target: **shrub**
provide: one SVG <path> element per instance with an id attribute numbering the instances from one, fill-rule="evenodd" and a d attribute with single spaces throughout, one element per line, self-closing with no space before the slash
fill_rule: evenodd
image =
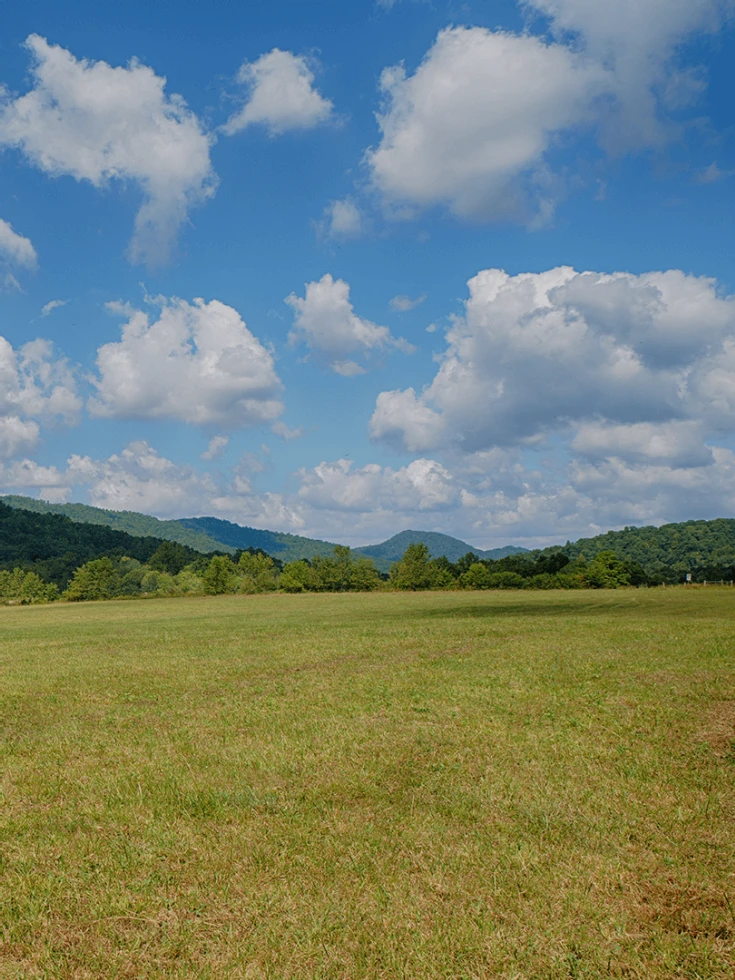
<path id="1" fill-rule="evenodd" d="M 241 555 L 238 565 L 238 569 L 242 576 L 242 581 L 240 585 L 240 591 L 247 593 L 261 593 L 275 590 L 278 586 L 276 569 L 273 559 L 266 554 L 246 552 Z"/>
<path id="2" fill-rule="evenodd" d="M 122 579 L 109 557 L 104 557 L 89 562 L 83 565 L 76 570 L 71 582 L 63 596 L 70 601 L 92 601 L 110 599 L 121 594 L 122 584 Z"/>
<path id="3" fill-rule="evenodd" d="M 200 576 L 199 577 L 190 566 L 179 573 L 174 580 L 176 590 L 179 595 L 200 595 L 204 594 L 204 585 Z"/>
<path id="4" fill-rule="evenodd" d="M 495 589 L 521 589 L 525 587 L 527 580 L 522 576 L 515 572 L 506 571 L 502 572 L 491 573 L 490 578 L 490 588 Z"/>
<path id="5" fill-rule="evenodd" d="M 13 572 L 5 571 L 0 572 L 0 602 L 9 603 L 16 602 L 22 604 L 35 604 L 51 602 L 59 598 L 59 591 L 56 585 L 44 582 L 36 573 L 15 568 Z"/>
<path id="6" fill-rule="evenodd" d="M 202 580 L 205 593 L 211 595 L 217 595 L 234 592 L 236 584 L 235 567 L 229 557 L 215 555 L 211 560 L 207 568 L 202 576 Z"/>
<path id="7" fill-rule="evenodd" d="M 467 571 L 461 575 L 460 582 L 463 587 L 470 589 L 489 589 L 491 586 L 492 575 L 486 566 L 478 561 L 471 564 Z"/>
<path id="8" fill-rule="evenodd" d="M 298 561 L 286 564 L 280 577 L 279 584 L 280 588 L 287 592 L 296 593 L 305 591 L 309 589 L 311 584 L 311 570 L 308 564 L 303 560 Z"/>

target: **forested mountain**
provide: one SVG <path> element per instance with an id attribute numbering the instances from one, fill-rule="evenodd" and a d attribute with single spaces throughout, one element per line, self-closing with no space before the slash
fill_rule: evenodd
<path id="1" fill-rule="evenodd" d="M 95 524 L 77 523 L 62 515 L 38 513 L 0 503 L 0 570 L 10 570 L 17 568 L 34 571 L 44 580 L 65 588 L 77 567 L 101 556 L 127 556 L 146 563 L 163 544 L 160 538 L 136 536 Z M 191 561 L 202 556 L 198 551 L 183 546 Z"/>
<path id="2" fill-rule="evenodd" d="M 659 575 L 668 581 L 679 581 L 690 571 L 696 579 L 723 579 L 732 580 L 735 576 L 735 519 L 716 519 L 709 521 L 691 521 L 660 526 L 628 527 L 621 531 L 611 531 L 589 539 L 581 539 L 573 543 L 568 542 L 561 550 L 572 559 L 583 555 L 589 561 L 602 551 L 612 551 L 621 558 L 639 563 L 650 576 Z"/>
<path id="3" fill-rule="evenodd" d="M 215 518 L 205 517 L 180 520 L 185 527 L 203 531 L 211 538 L 237 549 L 258 548 L 286 562 L 319 556 L 326 557 L 332 554 L 335 544 L 325 541 L 284 533 L 253 529 Z M 471 551 L 483 558 L 497 559 L 508 555 L 524 553 L 526 549 L 511 546 L 486 552 L 475 548 L 458 539 L 441 533 L 406 530 L 377 545 L 354 548 L 354 554 L 372 558 L 379 571 L 388 571 L 393 562 L 400 560 L 409 544 L 422 543 L 426 544 L 432 557 L 444 556 L 451 561 L 456 561 Z"/>
<path id="4" fill-rule="evenodd" d="M 287 562 L 306 558 L 310 559 L 318 555 L 326 557 L 332 554 L 336 544 L 291 534 L 251 528 L 213 517 L 184 518 L 177 522 L 185 528 L 200 532 L 233 549 L 260 549 L 282 561 Z"/>
<path id="5" fill-rule="evenodd" d="M 476 548 L 458 539 L 441 533 L 406 530 L 379 544 L 354 549 L 356 553 L 367 557 L 392 563 L 400 560 L 410 544 L 425 543 L 432 558 L 445 557 L 451 562 L 456 562 L 470 551 L 481 558 L 494 560 L 517 554 L 525 553 L 527 549 L 512 546 L 486 551 Z"/>
<path id="6" fill-rule="evenodd" d="M 202 553 L 207 553 L 217 550 L 231 552 L 235 549 L 218 540 L 214 540 L 203 531 L 184 526 L 182 522 L 174 520 L 160 520 L 154 517 L 133 511 L 116 511 L 98 508 L 79 503 L 55 504 L 23 496 L 5 495 L 0 498 L 2 502 L 12 507 L 44 514 L 55 514 L 67 517 L 76 523 L 102 525 L 138 537 L 154 537 L 159 539 L 175 541 Z"/>
<path id="7" fill-rule="evenodd" d="M 138 537 L 151 537 L 178 542 L 202 553 L 209 553 L 216 550 L 232 553 L 237 550 L 260 549 L 283 562 L 331 556 L 335 543 L 287 533 L 251 528 L 213 517 L 200 517 L 175 520 L 163 520 L 133 511 L 114 511 L 77 503 L 55 504 L 22 496 L 7 495 L 0 498 L 8 506 L 38 513 L 62 515 L 77 523 L 105 526 Z M 354 549 L 356 555 L 370 557 L 380 572 L 388 572 L 392 564 L 401 558 L 410 543 L 426 543 L 432 557 L 444 556 L 454 562 L 471 551 L 481 558 L 496 559 L 515 554 L 525 553 L 526 549 L 510 546 L 485 552 L 451 536 L 434 532 L 407 530 L 382 543 Z"/>

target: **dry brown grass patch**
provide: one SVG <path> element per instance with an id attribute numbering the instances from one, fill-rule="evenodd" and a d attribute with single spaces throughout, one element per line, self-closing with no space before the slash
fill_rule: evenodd
<path id="1" fill-rule="evenodd" d="M 701 738 L 708 743 L 719 758 L 726 758 L 734 753 L 735 733 L 735 700 L 718 702 L 711 710 L 705 727 L 701 734 Z"/>

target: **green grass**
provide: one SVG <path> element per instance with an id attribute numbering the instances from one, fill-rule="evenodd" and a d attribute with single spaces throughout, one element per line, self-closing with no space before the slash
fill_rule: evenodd
<path id="1" fill-rule="evenodd" d="M 728 978 L 735 965 L 735 590 L 665 590 L 591 593 L 318 595 L 180 600 L 0 609 L 0 978 L 343 978 L 347 980 L 531 978 Z"/>

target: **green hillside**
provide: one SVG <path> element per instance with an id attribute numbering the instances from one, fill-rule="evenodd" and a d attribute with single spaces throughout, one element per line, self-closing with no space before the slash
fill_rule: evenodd
<path id="1" fill-rule="evenodd" d="M 638 562 L 649 575 L 660 575 L 670 581 L 679 581 L 690 571 L 696 580 L 725 578 L 732 579 L 735 574 L 735 519 L 717 519 L 709 521 L 691 521 L 660 526 L 628 527 L 620 531 L 613 531 L 565 545 L 562 549 L 571 559 L 582 555 L 589 560 L 601 551 L 613 550 L 619 557 Z"/>
<path id="2" fill-rule="evenodd" d="M 64 589 L 78 565 L 102 556 L 128 556 L 144 563 L 148 561 L 162 544 L 162 539 L 148 536 L 135 536 L 102 525 L 76 522 L 63 515 L 41 513 L 10 506 L 0 502 L 0 568 L 9 571 L 17 567 L 34 573 Z M 200 556 L 196 550 L 187 548 L 191 561 Z"/>
<path id="3" fill-rule="evenodd" d="M 182 522 L 171 520 L 164 521 L 148 515 L 131 511 L 117 511 L 102 509 L 78 503 L 54 504 L 23 496 L 7 495 L 0 498 L 3 503 L 11 507 L 46 514 L 54 514 L 66 517 L 75 523 L 99 525 L 108 527 L 136 537 L 153 537 L 177 542 L 202 553 L 208 553 L 216 550 L 231 552 L 236 549 L 209 536 L 203 531 L 184 526 Z"/>
<path id="4" fill-rule="evenodd" d="M 526 549 L 512 546 L 486 551 L 474 547 L 458 539 L 441 533 L 406 530 L 379 544 L 354 549 L 356 553 L 363 555 L 377 561 L 392 563 L 400 559 L 410 544 L 423 543 L 429 548 L 432 558 L 444 556 L 451 562 L 455 562 L 470 552 L 476 553 L 477 557 L 495 560 L 516 554 L 525 553 Z"/>
<path id="5" fill-rule="evenodd" d="M 234 549 L 259 548 L 284 562 L 319 556 L 328 556 L 332 554 L 336 544 L 286 533 L 255 529 L 212 517 L 181 519 L 178 523 L 185 528 L 200 532 Z"/>

